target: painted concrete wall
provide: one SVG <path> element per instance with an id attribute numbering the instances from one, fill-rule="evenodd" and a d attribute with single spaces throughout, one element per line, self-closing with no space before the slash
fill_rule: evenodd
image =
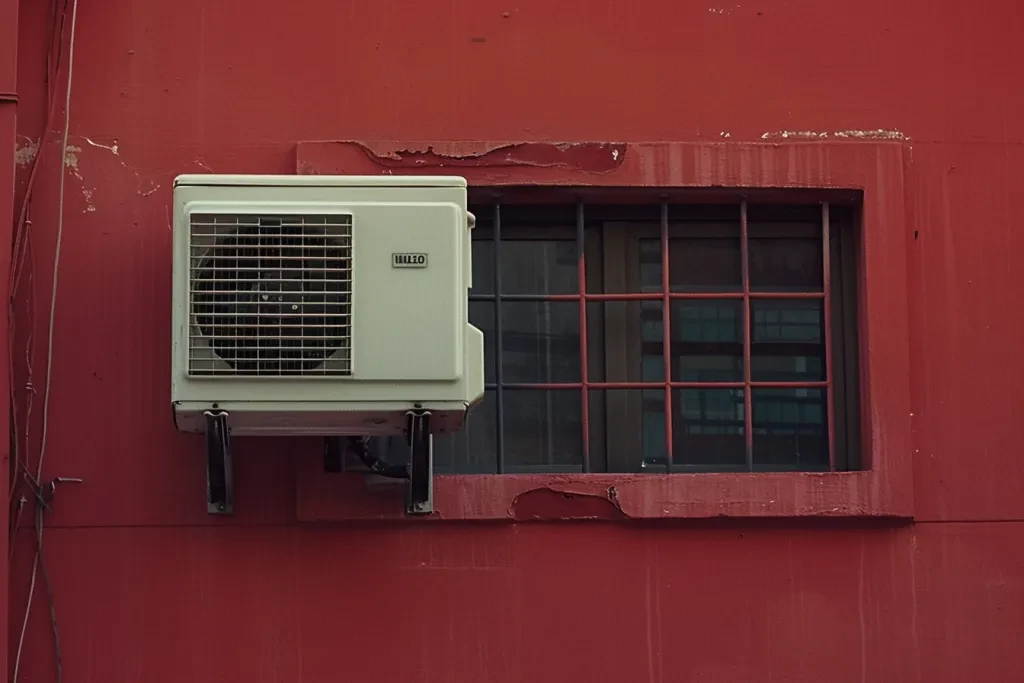
<path id="1" fill-rule="evenodd" d="M 1016 189 L 1024 185 L 1024 11 L 1015 0 L 713 2 L 641 0 L 632 3 L 464 0 L 412 3 L 113 0 L 83 3 L 78 15 L 69 146 L 62 165 L 58 135 L 44 146 L 46 46 L 52 20 L 46 3 L 22 1 L 18 30 L 18 208 L 33 159 L 42 154 L 31 212 L 32 248 L 17 295 L 13 351 L 20 443 L 34 470 L 39 448 L 59 174 L 67 180 L 44 477 L 82 477 L 85 483 L 59 489 L 46 519 L 45 554 L 53 581 L 66 680 L 119 681 L 376 681 L 1024 681 L 1019 643 L 1024 614 L 1024 444 L 1019 425 L 1024 399 L 1019 341 L 1024 325 L 1018 259 L 1024 242 Z M 905 145 L 905 273 L 908 288 L 912 437 L 914 524 L 774 521 L 627 523 L 299 523 L 311 492 L 301 472 L 317 459 L 316 441 L 277 439 L 238 444 L 238 516 L 209 519 L 202 503 L 202 441 L 175 433 L 169 411 L 170 185 L 183 172 L 295 173 L 298 143 L 321 140 L 715 142 L 838 141 L 848 144 L 879 137 Z M 26 632 L 20 680 L 55 681 L 50 622 L 41 588 Z M 28 588 L 33 532 L 22 528 L 11 571 L 8 662 L 14 659 Z"/>

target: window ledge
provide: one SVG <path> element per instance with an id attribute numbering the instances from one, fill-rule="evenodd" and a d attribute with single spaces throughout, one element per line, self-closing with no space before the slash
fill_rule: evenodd
<path id="1" fill-rule="evenodd" d="M 440 475 L 435 478 L 435 515 L 414 519 L 503 521 L 588 520 L 815 517 L 912 518 L 910 501 L 881 484 L 877 473 L 866 471 L 843 473 L 640 474 L 502 475 Z M 299 468 L 298 520 L 305 522 L 404 520 L 404 481 L 375 484 L 362 474 L 324 474 L 313 457 Z"/>

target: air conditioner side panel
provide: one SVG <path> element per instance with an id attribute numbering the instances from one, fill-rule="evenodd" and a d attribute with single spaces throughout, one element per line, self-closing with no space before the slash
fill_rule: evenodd
<path id="1" fill-rule="evenodd" d="M 173 245 L 172 272 L 172 320 L 171 359 L 171 381 L 172 401 L 179 400 L 186 392 L 188 360 L 188 300 L 189 243 L 187 217 L 185 210 L 185 196 L 190 188 L 177 189 L 174 190 L 172 239 Z"/>
<path id="2" fill-rule="evenodd" d="M 362 206 L 356 214 L 353 236 L 353 379 L 389 381 L 455 381 L 463 374 L 466 288 L 462 273 L 462 253 L 466 219 L 464 211 L 456 204 L 434 203 Z M 415 263 L 394 265 L 396 255 Z"/>

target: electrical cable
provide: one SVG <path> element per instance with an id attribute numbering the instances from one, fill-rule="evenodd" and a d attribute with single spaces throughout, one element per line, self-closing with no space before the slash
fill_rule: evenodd
<path id="1" fill-rule="evenodd" d="M 349 437 L 348 442 L 350 447 L 363 464 L 372 472 L 383 477 L 409 479 L 409 473 L 406 466 L 388 463 L 372 454 L 366 437 Z"/>
<path id="2" fill-rule="evenodd" d="M 28 597 L 16 652 L 12 678 L 13 683 L 17 683 L 23 651 L 27 626 L 31 610 L 39 566 L 44 561 L 43 550 L 43 513 L 47 506 L 39 487 L 46 452 L 49 404 L 52 370 L 55 311 L 59 279 L 59 268 L 62 242 L 66 174 L 64 164 L 68 143 L 78 0 L 71 0 L 71 16 L 68 55 L 68 69 L 60 162 L 60 178 L 58 202 L 58 213 L 47 340 L 46 376 L 43 402 L 40 450 L 34 485 L 37 490 L 36 552 L 34 556 Z M 51 626 L 54 634 L 57 660 L 57 683 L 62 683 L 62 669 L 59 638 L 52 591 L 48 570 L 44 568 L 43 572 L 49 595 Z"/>
<path id="3" fill-rule="evenodd" d="M 63 38 L 69 0 L 52 0 L 51 28 L 47 45 L 45 82 L 47 90 L 44 125 L 30 170 L 15 230 L 12 252 L 12 267 L 9 279 L 8 319 L 9 323 L 9 345 L 8 354 L 10 386 L 12 447 L 11 461 L 18 464 L 30 449 L 30 433 L 33 397 L 35 392 L 31 385 L 32 373 L 31 349 L 34 340 L 35 314 L 35 292 L 32 288 L 27 303 L 26 317 L 28 322 L 25 349 L 27 388 L 25 420 L 24 451 L 20 447 L 18 409 L 18 395 L 15 389 L 15 303 L 15 298 L 18 292 L 24 265 L 32 250 L 30 210 L 35 183 L 43 154 L 49 146 L 49 139 L 52 132 L 61 59 L 63 52 Z M 18 510 L 11 515 L 12 523 L 9 529 L 12 551 L 9 555 L 9 562 L 13 554 L 13 536 L 20 524 L 25 501 L 23 496 L 18 498 Z M 20 476 L 15 465 L 7 504 L 13 505 Z"/>

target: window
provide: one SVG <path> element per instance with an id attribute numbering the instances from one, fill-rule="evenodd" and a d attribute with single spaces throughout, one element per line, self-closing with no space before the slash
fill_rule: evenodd
<path id="1" fill-rule="evenodd" d="M 473 246 L 475 284 L 470 294 L 470 320 L 485 333 L 486 396 L 460 434 L 435 440 L 436 469 L 451 473 L 842 471 L 860 468 L 855 290 L 856 203 L 846 196 L 788 204 L 784 193 L 724 204 L 687 203 L 684 196 L 664 203 L 608 205 L 584 201 L 571 205 L 524 203 L 501 197 L 471 207 L 478 219 Z"/>
<path id="2" fill-rule="evenodd" d="M 479 223 L 472 317 L 488 333 L 488 393 L 463 432 L 436 440 L 436 519 L 455 520 L 593 519 L 596 504 L 630 519 L 763 518 L 800 517 L 912 519 L 914 514 L 907 267 L 912 241 L 905 202 L 907 145 L 890 141 L 838 141 L 749 143 L 660 142 L 618 145 L 539 145 L 543 163 L 524 163 L 503 151 L 492 156 L 442 160 L 466 178 Z M 320 457 L 311 453 L 297 459 L 297 516 L 302 521 L 403 520 L 402 487 L 370 486 L 362 476 L 325 473 Z M 369 155 L 362 143 L 308 142 L 297 147 L 299 173 L 437 172 L 421 155 L 397 161 Z M 548 287 L 532 292 L 534 311 L 570 312 L 580 352 L 566 351 L 581 369 L 568 381 L 557 380 L 557 328 L 515 329 L 506 310 L 522 295 L 508 289 L 530 272 Z M 803 271 L 762 255 L 786 238 L 810 247 L 798 225 L 817 227 L 823 248 L 825 203 L 828 207 L 828 249 L 822 251 L 820 291 L 789 277 Z M 680 372 L 735 374 L 735 336 L 727 324 L 730 314 L 717 312 L 714 332 L 706 314 L 672 315 L 676 308 L 710 299 L 740 307 L 741 346 L 753 362 L 742 365 L 743 381 L 723 380 L 710 387 L 683 382 Z M 743 257 L 730 256 L 731 282 L 704 279 L 702 291 L 680 273 L 729 272 L 708 254 L 731 239 L 733 255 L 746 199 L 749 303 L 735 285 L 736 262 L 743 277 Z M 749 366 L 751 392 L 743 392 L 742 451 L 751 435 L 750 465 L 694 462 L 697 453 L 725 454 L 712 443 L 736 443 L 741 421 L 734 404 L 692 390 L 745 390 Z M 520 384 L 508 349 L 496 355 L 495 332 L 500 304 L 502 336 L 519 335 L 519 353 L 535 360 L 527 369 L 544 375 L 545 388 Z M 822 390 L 826 404 L 814 416 L 783 406 L 777 391 Z M 787 317 L 759 308 L 772 301 L 795 305 L 799 298 L 821 301 L 818 326 L 806 311 Z M 568 266 L 576 290 L 550 272 L 575 250 L 581 226 L 584 267 Z M 404 440 L 395 438 L 379 454 L 396 463 L 408 454 Z M 617 169 L 595 171 L 588 164 L 599 153 L 620 159 Z M 725 470 L 717 476 L 645 476 L 668 471 L 669 445 L 673 472 Z M 702 252 L 698 224 L 722 228 Z M 825 378 L 795 384 L 791 378 L 817 374 L 826 359 Z M 700 321 L 700 333 L 681 334 L 682 320 Z M 698 294 L 690 298 L 664 295 L 659 280 L 667 271 L 670 294 Z M 670 267 L 647 262 L 653 245 Z M 642 266 L 655 271 L 655 287 L 640 278 Z M 827 452 L 814 451 L 831 416 L 832 429 L 824 431 Z M 501 454 L 496 401 L 502 395 Z M 501 277 L 502 302 L 494 298 L 494 279 Z M 804 353 L 782 353 L 802 339 Z M 526 256 L 508 257 L 508 247 L 528 250 Z M 386 143 L 385 149 L 404 149 L 416 143 Z M 493 266 L 495 237 L 500 245 L 497 273 Z M 654 307 L 653 319 L 640 318 L 644 306 Z M 660 368 L 663 375 L 651 383 L 643 378 Z M 586 297 L 580 301 L 579 274 L 583 274 Z M 770 279 L 781 270 L 790 274 L 781 282 Z M 815 342 L 828 353 L 807 353 Z M 501 390 L 495 373 L 502 357 Z M 748 477 L 749 469 L 775 471 Z M 761 238 L 762 224 L 776 229 Z M 783 380 L 763 379 L 770 370 Z"/>

